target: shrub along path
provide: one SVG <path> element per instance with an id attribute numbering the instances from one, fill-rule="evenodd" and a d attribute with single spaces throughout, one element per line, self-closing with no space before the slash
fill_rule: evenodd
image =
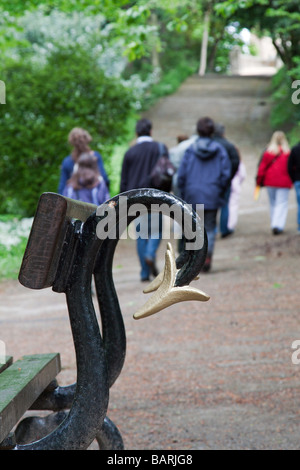
<path id="1" fill-rule="evenodd" d="M 194 284 L 212 297 L 207 303 L 191 302 L 174 306 L 154 316 L 138 321 L 132 319 L 133 312 L 147 299 L 139 282 L 139 269 L 133 240 L 124 240 L 117 246 L 114 269 L 116 286 L 127 329 L 128 348 L 125 365 L 121 375 L 111 390 L 108 414 L 122 432 L 126 449 L 299 449 L 298 433 L 300 400 L 300 365 L 292 363 L 292 342 L 300 338 L 299 301 L 299 237 L 296 233 L 296 208 L 294 192 L 290 197 L 290 208 L 285 234 L 275 238 L 269 231 L 268 200 L 264 191 L 257 202 L 253 201 L 254 176 L 258 159 L 271 134 L 268 124 L 268 79 L 253 77 L 236 78 L 192 77 L 173 95 L 163 99 L 145 115 L 153 119 L 155 139 L 164 141 L 170 147 L 175 144 L 177 134 L 193 132 L 198 118 L 207 115 L 226 124 L 228 138 L 238 145 L 247 170 L 247 179 L 243 186 L 239 222 L 235 235 L 226 239 L 218 238 L 212 273 L 201 276 Z M 61 351 L 63 368 L 59 381 L 64 385 L 75 380 L 75 360 L 64 297 L 49 290 L 33 292 L 15 282 L 0 283 L 1 302 L 0 311 L 1 339 L 6 342 L 8 353 L 16 356 L 37 352 Z M 160 249 L 159 268 L 163 269 L 164 241 Z"/>

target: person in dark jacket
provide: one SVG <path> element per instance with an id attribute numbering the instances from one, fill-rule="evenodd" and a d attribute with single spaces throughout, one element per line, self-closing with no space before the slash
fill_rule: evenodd
<path id="1" fill-rule="evenodd" d="M 225 147 L 231 162 L 232 171 L 231 172 L 231 182 L 236 174 L 239 166 L 240 160 L 240 156 L 236 146 L 225 137 L 225 126 L 221 124 L 215 124 L 214 139 L 216 141 Z M 221 208 L 220 215 L 220 228 L 221 236 L 223 239 L 234 232 L 228 228 L 229 208 L 229 201 L 231 190 L 231 185 L 230 185 L 225 195 L 226 200 L 226 204 Z"/>
<path id="2" fill-rule="evenodd" d="M 186 151 L 179 167 L 177 182 L 183 199 L 195 208 L 197 204 L 204 204 L 204 226 L 206 230 L 208 238 L 208 251 L 206 260 L 203 269 L 204 272 L 208 272 L 211 268 L 211 264 L 214 250 L 216 231 L 217 213 L 219 208 L 226 203 L 225 194 L 230 184 L 232 168 L 226 149 L 220 144 L 213 139 L 214 127 L 214 121 L 208 117 L 203 117 L 197 123 L 197 130 L 199 137 Z"/>
<path id="3" fill-rule="evenodd" d="M 298 232 L 300 235 L 300 141 L 298 144 L 292 147 L 291 152 L 289 156 L 288 163 L 288 172 L 291 179 L 294 185 L 297 200 L 298 208 L 297 218 L 298 228 Z"/>
<path id="4" fill-rule="evenodd" d="M 79 156 L 83 153 L 89 152 L 96 156 L 98 165 L 99 171 L 103 178 L 108 188 L 109 188 L 109 179 L 105 170 L 101 154 L 99 152 L 91 150 L 90 145 L 92 138 L 90 134 L 84 129 L 78 127 L 74 127 L 70 132 L 68 138 L 69 143 L 72 147 L 72 151 L 70 155 L 66 156 L 63 160 L 61 168 L 59 185 L 58 188 L 58 193 L 62 195 L 68 180 L 70 179 L 73 173 L 74 169 L 77 165 Z"/>
<path id="5" fill-rule="evenodd" d="M 160 155 L 160 144 L 152 139 L 152 122 L 143 118 L 136 123 L 136 143 L 125 153 L 122 166 L 120 187 L 121 193 L 132 189 L 147 188 L 151 188 L 151 172 L 157 162 Z M 140 236 L 137 237 L 137 250 L 141 267 L 141 281 L 148 281 L 151 275 L 156 276 L 158 273 L 156 266 L 156 253 L 162 237 L 162 218 L 161 214 L 150 214 L 145 216 L 139 217 L 136 222 L 136 226 Z M 164 153 L 168 155 L 168 148 L 163 144 Z M 148 218 L 144 222 L 142 217 Z"/>

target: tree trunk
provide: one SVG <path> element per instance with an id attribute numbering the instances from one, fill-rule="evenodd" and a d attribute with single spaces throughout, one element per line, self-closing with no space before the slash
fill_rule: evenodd
<path id="1" fill-rule="evenodd" d="M 154 40 L 154 44 L 152 45 L 151 56 L 151 60 L 153 68 L 155 68 L 160 69 L 160 65 L 159 54 L 157 49 L 157 45 Z M 155 12 L 152 12 L 151 15 L 151 25 L 156 26 L 158 30 L 158 23 L 157 16 Z"/>
<path id="2" fill-rule="evenodd" d="M 210 19 L 209 11 L 206 11 L 204 18 L 204 30 L 202 39 L 201 50 L 200 61 L 199 74 L 200 76 L 204 76 L 206 71 L 207 59 L 208 38 L 209 36 L 209 17 Z"/>
<path id="3" fill-rule="evenodd" d="M 208 71 L 214 72 L 215 61 L 217 50 L 220 39 L 215 39 L 214 43 L 209 56 L 208 61 Z"/>
<path id="4" fill-rule="evenodd" d="M 290 54 L 289 49 L 288 47 L 285 47 L 285 44 L 283 40 L 282 40 L 279 42 L 277 42 L 277 38 L 272 38 L 272 41 L 275 48 L 280 58 L 284 64 L 287 68 L 289 70 L 291 69 L 293 64 L 292 62 L 292 58 Z"/>

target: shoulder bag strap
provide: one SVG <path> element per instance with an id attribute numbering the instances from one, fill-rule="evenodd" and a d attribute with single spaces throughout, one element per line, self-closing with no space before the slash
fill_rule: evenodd
<path id="1" fill-rule="evenodd" d="M 267 171 L 272 165 L 282 154 L 283 153 L 282 150 L 271 160 L 271 162 L 266 166 L 265 171 Z"/>

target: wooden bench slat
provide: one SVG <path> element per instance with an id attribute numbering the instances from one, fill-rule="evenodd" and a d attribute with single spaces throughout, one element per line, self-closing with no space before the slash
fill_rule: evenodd
<path id="1" fill-rule="evenodd" d="M 0 374 L 0 442 L 3 441 L 19 420 L 34 402 L 61 370 L 60 357 L 59 353 L 51 353 L 49 354 L 41 354 L 29 356 L 25 356 L 11 365 Z"/>
<path id="2" fill-rule="evenodd" d="M 54 193 L 43 193 L 40 198 L 27 244 L 19 274 L 19 282 L 26 287 L 33 289 L 39 289 L 51 287 L 55 279 L 60 258 L 68 226 L 72 219 L 77 219 L 83 222 L 97 209 L 96 205 L 73 200 Z"/>

